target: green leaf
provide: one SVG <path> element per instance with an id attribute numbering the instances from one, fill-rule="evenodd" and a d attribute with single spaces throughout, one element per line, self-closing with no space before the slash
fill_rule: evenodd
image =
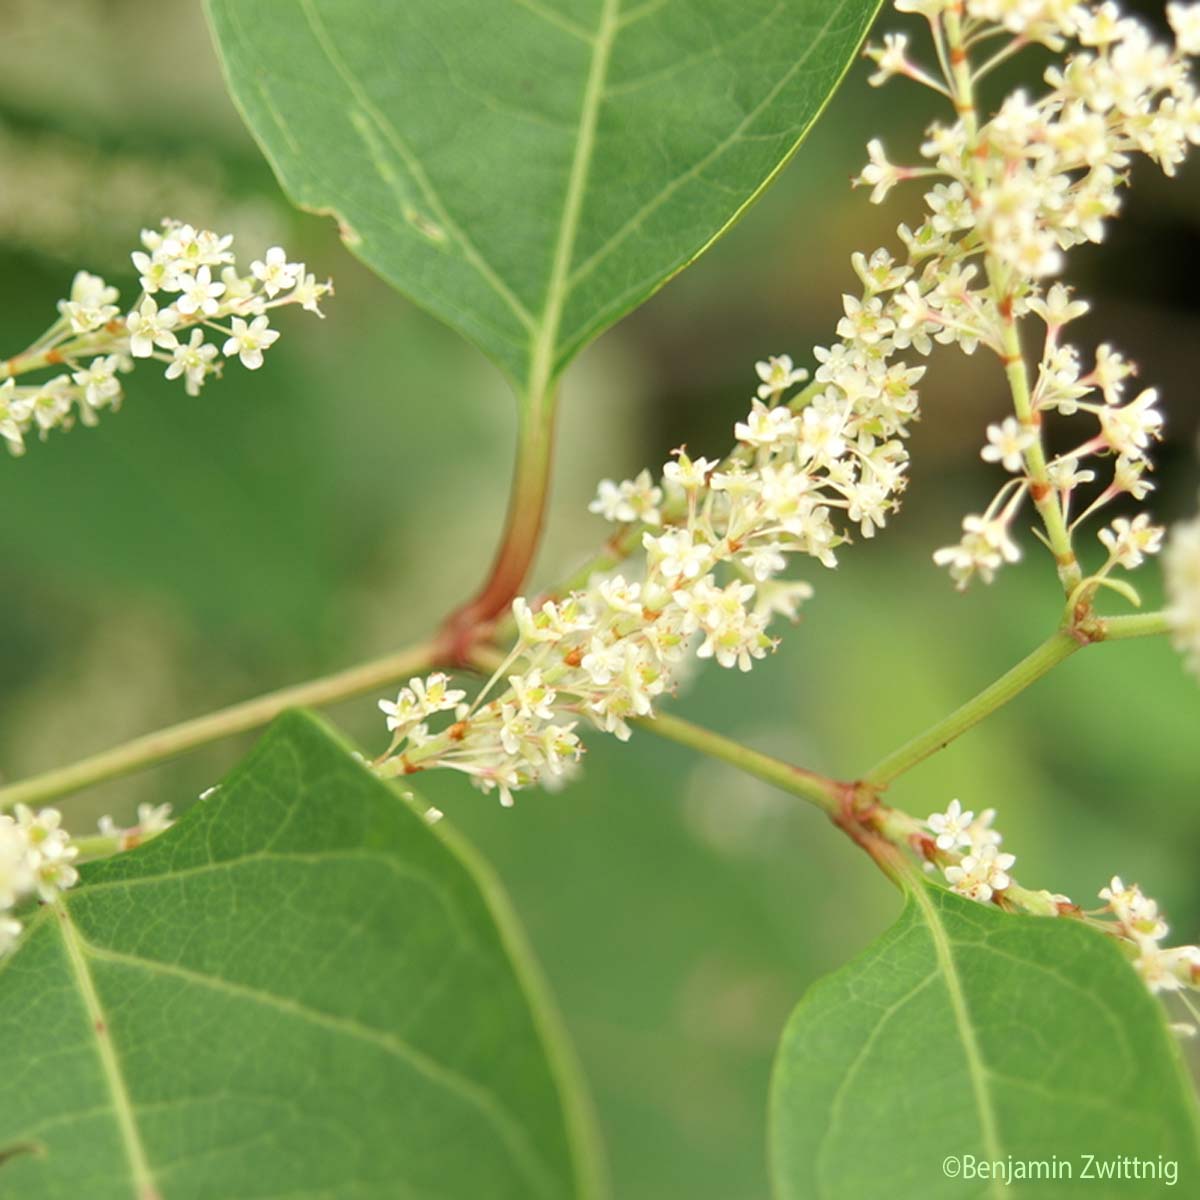
<path id="1" fill-rule="evenodd" d="M 1109 938 L 1074 921 L 1015 916 L 961 898 L 941 888 L 916 883 L 897 924 L 854 962 L 814 986 L 794 1012 L 780 1046 L 772 1089 L 771 1158 L 777 1193 L 784 1200 L 854 1200 L 878 1194 L 901 1200 L 1022 1195 L 1112 1197 L 1179 1195 L 1165 1180 L 1084 1179 L 1088 1154 L 1105 1164 L 1123 1156 L 1177 1165 L 1177 1182 L 1200 1179 L 1195 1102 L 1160 1007 Z M 1067 1163 L 1074 1176 L 1012 1185 L 969 1176 L 947 1177 L 948 1155 L 967 1160 Z"/>
<path id="2" fill-rule="evenodd" d="M 336 215 L 351 249 L 382 276 L 478 344 L 511 377 L 521 395 L 535 403 L 584 344 L 629 311 L 695 258 L 741 213 L 791 155 L 842 77 L 879 5 L 875 0 L 498 0 L 208 0 L 208 9 L 232 94 L 290 197 L 301 207 Z"/>
<path id="3" fill-rule="evenodd" d="M 505 903 L 475 860 L 360 764 L 312 718 L 296 713 L 281 719 L 214 796 L 196 806 L 166 835 L 135 852 L 86 867 L 84 882 L 60 903 L 31 915 L 24 943 L 0 968 L 0 1160 L 0 1196 L 8 1200 L 211 1200 L 215 1199 L 359 1200 L 386 1198 L 561 1200 L 597 1194 L 589 1134 L 564 1052 Z"/>

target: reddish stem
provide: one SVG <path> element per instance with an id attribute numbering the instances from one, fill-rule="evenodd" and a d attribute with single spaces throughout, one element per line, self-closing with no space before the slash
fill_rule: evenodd
<path id="1" fill-rule="evenodd" d="M 471 649 L 487 633 L 498 617 L 506 612 L 526 580 L 539 546 L 544 526 L 551 471 L 555 410 L 554 397 L 524 407 L 520 438 L 504 532 L 489 573 L 480 589 L 473 598 L 453 611 L 444 623 L 438 639 L 447 659 L 459 666 L 469 665 Z"/>

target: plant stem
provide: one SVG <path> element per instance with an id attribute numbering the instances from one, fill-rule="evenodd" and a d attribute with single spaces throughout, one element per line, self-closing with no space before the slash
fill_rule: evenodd
<path id="1" fill-rule="evenodd" d="M 832 816 L 841 812 L 845 786 L 832 779 L 790 764 L 749 748 L 731 739 L 674 715 L 661 713 L 652 718 L 640 718 L 633 722 L 637 727 L 727 763 L 743 771 L 813 803 Z"/>
<path id="2" fill-rule="evenodd" d="M 882 790 L 898 777 L 951 742 L 1005 704 L 1081 648 L 1086 643 L 1067 631 L 1061 629 L 1015 666 L 969 701 L 883 759 L 862 777 L 862 782 L 877 790 Z"/>
<path id="3" fill-rule="evenodd" d="M 541 539 L 550 480 L 556 407 L 556 396 L 551 389 L 522 402 L 519 442 L 504 532 L 489 574 L 476 596 L 452 613 L 443 626 L 453 660 L 466 663 L 472 645 L 508 607 L 526 579 Z"/>
<path id="4" fill-rule="evenodd" d="M 926 882 L 918 863 L 921 859 L 944 866 L 946 855 L 936 851 L 927 823 L 902 810 L 885 805 L 863 789 L 863 785 L 832 780 L 752 750 L 714 732 L 673 716 L 637 719 L 633 724 L 734 766 L 785 791 L 815 803 L 902 889 L 923 889 Z M 1039 916 L 1082 915 L 1077 909 L 1062 909 L 1050 893 L 1029 889 L 1012 880 L 997 902 L 1003 907 Z"/>
<path id="5" fill-rule="evenodd" d="M 1106 618 L 1099 618 L 1098 640 L 1109 641 L 1166 634 L 1170 632 L 1171 626 L 1169 615 L 1162 610 L 1148 613 Z"/>
<path id="6" fill-rule="evenodd" d="M 437 662 L 440 655 L 436 642 L 419 644 L 334 674 L 269 693 L 135 739 L 117 747 L 0 789 L 0 811 L 19 803 L 38 805 L 63 795 L 165 761 L 203 745 L 266 725 L 284 710 L 295 707 L 325 705 L 368 692 L 418 673 Z"/>
<path id="7" fill-rule="evenodd" d="M 1081 630 L 1061 629 L 1019 663 L 968 702 L 885 758 L 863 776 L 861 782 L 878 791 L 884 789 L 896 778 L 951 742 L 1009 701 L 1078 650 L 1091 643 L 1161 635 L 1170 631 L 1170 623 L 1165 611 L 1101 618 L 1091 616 Z"/>

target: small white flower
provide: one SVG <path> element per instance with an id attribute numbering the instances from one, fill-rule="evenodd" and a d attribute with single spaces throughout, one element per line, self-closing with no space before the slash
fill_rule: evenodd
<path id="1" fill-rule="evenodd" d="M 509 677 L 509 683 L 520 711 L 525 717 L 548 721 L 554 716 L 553 707 L 557 694 L 554 689 L 545 683 L 540 670 L 535 669 L 524 676 L 514 675 Z"/>
<path id="2" fill-rule="evenodd" d="M 161 290 L 173 292 L 178 290 L 179 275 L 173 262 L 163 258 L 157 254 L 149 254 L 143 251 L 136 251 L 131 254 L 132 263 L 139 274 L 139 282 L 146 293 L 155 294 Z"/>
<path id="3" fill-rule="evenodd" d="M 208 316 L 216 315 L 220 306 L 219 298 L 226 292 L 226 283 L 212 281 L 210 266 L 202 264 L 194 274 L 186 274 L 179 277 L 177 286 L 180 294 L 174 303 L 180 313 L 190 316 L 198 312 Z"/>
<path id="4" fill-rule="evenodd" d="M 945 868 L 944 876 L 955 892 L 982 903 L 990 902 L 995 894 L 1009 888 L 1011 881 L 1008 872 L 1016 861 L 1012 854 L 1000 852 L 995 845 L 986 845 L 963 857 L 959 863 Z"/>
<path id="5" fill-rule="evenodd" d="M 1168 18 L 1177 40 L 1177 47 L 1180 53 L 1193 56 L 1200 55 L 1200 4 L 1169 3 L 1167 7 Z"/>
<path id="6" fill-rule="evenodd" d="M 1136 569 L 1144 562 L 1145 556 L 1156 554 L 1160 551 L 1165 533 L 1165 528 L 1151 525 L 1149 515 L 1142 513 L 1130 520 L 1124 517 L 1116 518 L 1109 527 L 1099 531 L 1098 537 L 1107 549 L 1112 561 L 1127 569 Z"/>
<path id="7" fill-rule="evenodd" d="M 1135 459 L 1143 458 L 1151 441 L 1161 436 L 1163 417 L 1154 406 L 1157 400 L 1157 391 L 1149 388 L 1128 404 L 1117 407 L 1107 407 L 1100 411 L 1101 434 L 1108 446 L 1119 454 Z"/>
<path id="8" fill-rule="evenodd" d="M 981 457 L 984 461 L 1001 463 L 1005 470 L 1015 474 L 1024 471 L 1023 455 L 1036 441 L 1036 431 L 1024 426 L 1014 417 L 1007 417 L 1002 423 L 989 425 L 987 429 L 988 445 L 981 450 Z"/>
<path id="9" fill-rule="evenodd" d="M 752 446 L 772 446 L 796 440 L 799 427 L 796 417 L 787 406 L 768 407 L 756 399 L 745 421 L 735 424 L 734 433 L 739 441 Z"/>
<path id="10" fill-rule="evenodd" d="M 332 280 L 327 280 L 323 283 L 318 283 L 313 273 L 305 274 L 305 264 L 297 264 L 296 273 L 297 277 L 295 286 L 289 300 L 300 304 L 302 308 L 315 314 L 323 319 L 325 314 L 320 310 L 318 302 L 325 296 L 334 294 Z"/>
<path id="11" fill-rule="evenodd" d="M 692 534 L 686 530 L 673 530 L 658 536 L 646 532 L 643 536 L 643 544 L 649 554 L 651 563 L 656 566 L 668 580 L 694 580 L 706 573 L 713 561 L 713 550 L 706 542 L 694 540 Z"/>
<path id="12" fill-rule="evenodd" d="M 120 364 L 120 356 L 114 355 L 96 357 L 87 368 L 72 373 L 72 378 L 75 384 L 82 389 L 83 399 L 89 410 L 98 409 L 107 405 L 114 406 L 121 396 L 121 387 L 115 376 Z M 89 420 L 86 410 L 83 416 L 85 421 Z"/>
<path id="13" fill-rule="evenodd" d="M 1002 519 L 971 515 L 963 519 L 964 538 L 959 544 L 939 549 L 932 555 L 936 565 L 947 566 L 960 591 L 964 589 L 976 573 L 988 584 L 1003 564 L 1019 561 L 1020 551 L 1009 535 L 1007 523 Z"/>
<path id="14" fill-rule="evenodd" d="M 179 322 L 179 314 L 173 307 L 166 307 L 160 311 L 154 298 L 148 295 L 142 301 L 140 307 L 126 316 L 126 324 L 130 337 L 130 354 L 136 358 L 149 358 L 156 347 L 167 350 L 173 350 L 179 344 L 173 331 Z"/>
<path id="15" fill-rule="evenodd" d="M 50 429 L 67 425 L 75 394 L 70 378 L 66 375 L 59 375 L 45 381 L 29 399 L 32 417 L 43 438 Z"/>
<path id="16" fill-rule="evenodd" d="M 231 321 L 231 334 L 222 347 L 223 354 L 227 357 L 238 356 L 243 366 L 252 370 L 260 368 L 263 363 L 263 351 L 271 346 L 279 337 L 279 333 L 269 327 L 269 318 L 264 314 L 256 317 L 248 324 L 244 319 L 234 316 Z"/>
<path id="17" fill-rule="evenodd" d="M 933 813 L 927 819 L 926 824 L 934 834 L 937 847 L 944 851 L 954 851 L 973 844 L 969 830 L 974 817 L 973 811 L 963 811 L 959 799 L 953 799 L 944 813 Z"/>
<path id="18" fill-rule="evenodd" d="M 901 170 L 888 161 L 881 139 L 872 139 L 867 145 L 869 160 L 854 183 L 870 186 L 872 190 L 870 197 L 871 203 L 882 203 L 888 193 L 901 179 Z"/>
<path id="19" fill-rule="evenodd" d="M 638 521 L 656 526 L 661 523 L 661 512 L 662 490 L 653 484 L 648 470 L 644 470 L 633 480 L 625 480 L 618 484 L 610 480 L 602 480 L 598 486 L 597 498 L 588 505 L 589 510 L 612 522 L 630 523 Z"/>
<path id="20" fill-rule="evenodd" d="M 15 456 L 22 456 L 25 452 L 24 435 L 29 426 L 32 413 L 32 404 L 23 396 L 17 396 L 15 379 L 11 377 L 0 383 L 0 436 L 7 445 L 9 452 Z"/>
<path id="21" fill-rule="evenodd" d="M 693 461 L 681 447 L 673 452 L 676 458 L 663 466 L 663 477 L 666 482 L 688 490 L 697 490 L 705 485 L 709 474 L 718 466 L 717 462 L 700 457 Z"/>
<path id="22" fill-rule="evenodd" d="M 1072 299 L 1070 289 L 1060 283 L 1056 283 L 1049 288 L 1044 298 L 1035 296 L 1030 298 L 1027 303 L 1030 310 L 1040 316 L 1046 325 L 1052 329 L 1056 330 L 1086 314 L 1090 310 L 1086 301 Z"/>
<path id="23" fill-rule="evenodd" d="M 185 380 L 185 389 L 188 395 L 198 395 L 208 373 L 215 370 L 213 362 L 217 354 L 217 347 L 204 341 L 202 329 L 194 328 L 187 343 L 178 345 L 174 349 L 171 363 L 166 368 L 165 377 L 172 380 L 183 376 Z"/>
<path id="24" fill-rule="evenodd" d="M 59 302 L 59 311 L 68 318 L 72 332 L 79 334 L 90 332 L 107 325 L 119 313 L 115 303 L 118 298 L 118 290 L 108 285 L 103 278 L 80 270 L 73 279 L 69 300 Z"/>
<path id="25" fill-rule="evenodd" d="M 172 815 L 172 806 L 169 802 L 157 805 L 147 803 L 139 803 L 137 810 L 137 828 L 142 838 L 149 838 L 166 831 L 173 824 Z"/>
<path id="26" fill-rule="evenodd" d="M 1151 992 L 1177 991 L 1200 980 L 1200 948 L 1191 945 L 1165 949 L 1152 940 L 1144 939 L 1137 942 L 1139 952 L 1134 961 L 1134 966 Z"/>
<path id="27" fill-rule="evenodd" d="M 758 395 L 761 400 L 775 400 L 791 387 L 806 380 L 809 373 L 805 370 L 795 368 L 791 356 L 780 354 L 755 363 L 755 371 L 759 378 Z"/>
<path id="28" fill-rule="evenodd" d="M 909 38 L 903 34 L 886 33 L 883 47 L 870 46 L 864 53 L 875 62 L 878 69 L 870 76 L 868 81 L 871 86 L 879 87 L 896 75 L 902 75 L 910 72 L 906 53 Z"/>
<path id="29" fill-rule="evenodd" d="M 299 276 L 303 271 L 303 264 L 289 263 L 283 247 L 276 246 L 268 249 L 263 260 L 258 260 L 251 263 L 251 271 L 254 277 L 260 281 L 268 297 L 274 297 L 277 293 L 295 287 Z"/>
<path id="30" fill-rule="evenodd" d="M 398 695 L 396 701 L 378 700 L 378 708 L 386 715 L 386 725 L 389 731 L 399 731 L 418 722 L 422 715 L 422 711 L 411 688 L 402 688 Z"/>
<path id="31" fill-rule="evenodd" d="M 1069 492 L 1082 485 L 1094 481 L 1097 475 L 1090 469 L 1081 469 L 1076 458 L 1064 458 L 1050 463 L 1047 467 L 1047 479 L 1052 487 L 1063 492 Z"/>
<path id="32" fill-rule="evenodd" d="M 1160 916 L 1157 903 L 1144 895 L 1137 884 L 1126 886 L 1120 876 L 1114 876 L 1108 885 L 1099 891 L 1099 898 L 1105 901 L 1113 914 L 1130 935 L 1157 940 L 1163 938 L 1169 930 Z"/>

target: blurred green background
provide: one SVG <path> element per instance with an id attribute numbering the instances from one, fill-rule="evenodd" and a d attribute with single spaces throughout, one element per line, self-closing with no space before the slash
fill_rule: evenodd
<path id="1" fill-rule="evenodd" d="M 489 363 L 357 265 L 325 221 L 289 211 L 226 98 L 197 4 L 147 8 L 130 0 L 0 1 L 0 353 L 14 354 L 47 324 L 77 265 L 104 272 L 133 294 L 127 256 L 141 227 L 166 215 L 237 232 L 246 257 L 276 239 L 338 285 L 324 323 L 289 314 L 265 370 L 253 375 L 235 368 L 197 400 L 141 369 L 122 412 L 0 467 L 0 779 L 17 779 L 224 703 L 377 655 L 420 635 L 481 579 L 503 508 L 514 430 L 511 399 Z M 641 734 L 627 748 L 593 736 L 584 779 L 562 795 L 528 794 L 508 813 L 455 779 L 422 778 L 422 791 L 491 858 L 513 895 L 572 1031 L 600 1112 L 617 1192 L 624 1200 L 758 1200 L 767 1194 L 762 1146 L 768 1067 L 782 1023 L 806 985 L 859 950 L 895 916 L 897 898 L 858 852 L 821 818 L 756 783 Z M 967 697 L 1039 642 L 1058 618 L 1054 573 L 1030 537 L 1026 562 L 992 586 L 957 595 L 929 560 L 997 480 L 977 459 L 985 425 L 1007 406 L 996 362 L 943 353 L 931 364 L 906 509 L 878 541 L 849 549 L 837 573 L 822 572 L 804 620 L 751 676 L 702 674 L 678 710 L 761 748 L 839 775 L 853 775 Z M 883 244 L 912 203 L 876 209 L 846 187 L 872 134 L 906 155 L 933 109 L 915 90 L 870 91 L 859 65 L 780 182 L 711 253 L 583 355 L 566 380 L 556 490 L 538 579 L 550 581 L 597 545 L 605 530 L 585 509 L 595 480 L 659 463 L 675 444 L 720 455 L 752 389 L 754 359 L 829 341 L 853 250 Z M 1115 869 L 1158 894 L 1181 941 L 1199 937 L 1200 692 L 1164 642 L 1115 644 L 1083 654 L 894 788 L 896 802 L 924 813 L 959 795 L 967 807 L 997 806 L 1022 880 L 1088 900 Z M 1200 359 L 1200 163 L 1171 184 L 1145 169 L 1109 244 L 1079 252 L 1074 273 L 1095 307 L 1076 335 L 1087 348 L 1110 337 L 1142 364 L 1142 382 L 1163 387 L 1170 424 L 1152 509 L 1167 520 L 1196 504 L 1196 366 Z M 245 749 L 231 742 L 65 802 L 75 826 L 151 799 L 184 807 Z M 332 714 L 365 748 L 383 745 L 374 701 L 364 698 Z M 1153 566 L 1140 580 L 1152 604 L 1159 586 Z"/>

